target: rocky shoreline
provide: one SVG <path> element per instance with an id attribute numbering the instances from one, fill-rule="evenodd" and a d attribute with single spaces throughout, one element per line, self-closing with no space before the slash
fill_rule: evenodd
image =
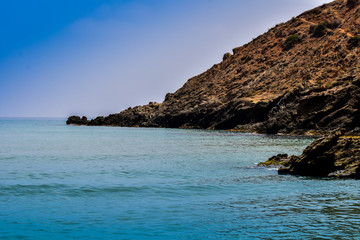
<path id="1" fill-rule="evenodd" d="M 360 130 L 360 57 L 360 30 L 359 26 L 360 12 L 359 0 L 336 0 L 306 12 L 285 23 L 281 23 L 244 46 L 233 49 L 233 53 L 226 53 L 222 61 L 203 73 L 190 79 L 174 93 L 168 93 L 162 103 L 151 102 L 146 105 L 129 108 L 121 112 L 88 120 L 87 117 L 69 116 L 67 124 L 94 126 L 151 127 L 210 129 L 230 129 L 268 134 L 321 135 L 330 136 L 316 140 L 300 157 L 277 156 L 282 161 L 279 173 L 301 175 L 338 177 L 351 177 L 358 178 L 360 162 L 359 142 L 358 138 Z M 341 134 L 333 133 L 340 129 Z M 277 159 L 272 159 L 272 164 Z"/>
<path id="2" fill-rule="evenodd" d="M 360 179 L 360 134 L 352 135 L 342 134 L 340 130 L 339 132 L 331 133 L 329 136 L 320 138 L 306 148 L 300 156 L 291 156 L 289 157 L 285 154 L 275 156 L 262 163 L 259 163 L 258 166 L 263 167 L 278 167 L 278 174 L 287 174 L 305 176 L 325 177 L 348 178 L 353 178 Z"/>

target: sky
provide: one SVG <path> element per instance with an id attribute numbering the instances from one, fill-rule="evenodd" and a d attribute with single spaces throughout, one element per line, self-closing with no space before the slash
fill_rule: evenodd
<path id="1" fill-rule="evenodd" d="M 134 0 L 12 0 L 0 2 L 0 45 L 0 117 L 66 117 L 70 115 L 84 115 L 91 117 L 119 112 L 127 108 L 152 102 L 163 102 L 166 93 L 177 91 L 188 79 L 201 73 L 222 60 L 223 54 L 250 41 L 277 24 L 289 20 L 305 11 L 330 1 L 326 0 Z"/>

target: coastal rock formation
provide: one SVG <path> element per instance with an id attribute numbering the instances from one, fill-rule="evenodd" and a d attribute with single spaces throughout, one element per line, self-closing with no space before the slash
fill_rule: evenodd
<path id="1" fill-rule="evenodd" d="M 85 117 L 70 116 L 66 124 L 138 127 L 194 128 L 209 129 L 232 129 L 273 134 L 326 134 L 339 128 L 349 136 L 338 136 L 318 140 L 306 149 L 301 157 L 279 158 L 283 166 L 280 170 L 281 173 L 318 176 L 345 176 L 358 177 L 359 153 L 359 140 L 355 137 L 360 127 L 360 35 L 360 0 L 336 0 L 328 4 L 315 8 L 276 26 L 247 44 L 233 49 L 233 53 L 226 53 L 223 57 L 223 61 L 215 65 L 205 72 L 188 80 L 183 86 L 174 93 L 168 93 L 162 103 L 149 103 L 148 105 L 129 108 L 121 112 L 104 117 L 98 117 L 89 121 Z"/>
<path id="2" fill-rule="evenodd" d="M 326 177 L 347 178 L 360 178 L 360 137 L 359 130 L 356 135 L 353 131 L 351 136 L 338 131 L 337 131 L 330 134 L 329 136 L 320 138 L 315 141 L 303 151 L 302 155 L 298 156 L 289 156 L 286 154 L 281 154 L 271 157 L 267 161 L 259 163 L 257 166 L 262 167 L 278 167 L 278 174 L 288 174 L 306 176 Z"/>
<path id="3" fill-rule="evenodd" d="M 81 118 L 78 116 L 71 116 L 67 119 L 66 124 L 82 125 L 86 125 L 88 124 L 88 120 L 86 116 L 84 116 Z"/>
<path id="4" fill-rule="evenodd" d="M 337 134 L 333 134 L 329 136 L 319 139 L 305 149 L 302 155 L 297 157 L 293 156 L 286 162 L 284 162 L 278 171 L 281 174 L 288 174 L 310 176 L 328 177 L 349 178 L 360 178 L 360 136 L 349 136 Z"/>
<path id="5" fill-rule="evenodd" d="M 285 23 L 281 23 L 244 46 L 233 49 L 233 54 L 227 52 L 220 63 L 215 65 L 205 72 L 188 80 L 183 87 L 173 93 L 168 93 L 161 104 L 154 103 L 127 109 L 121 112 L 104 117 L 100 117 L 81 123 L 87 125 L 98 125 L 183 128 L 224 129 L 247 130 L 264 133 L 285 133 L 300 134 L 317 132 L 321 133 L 341 127 L 350 130 L 359 125 L 359 100 L 360 70 L 359 65 L 360 37 L 356 35 L 360 32 L 360 10 L 358 1 L 338 0 L 306 12 Z M 67 124 L 82 124 L 73 117 L 68 119 Z"/>

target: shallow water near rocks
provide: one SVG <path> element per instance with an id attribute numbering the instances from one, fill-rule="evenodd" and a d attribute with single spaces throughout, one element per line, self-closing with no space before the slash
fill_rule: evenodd
<path id="1" fill-rule="evenodd" d="M 66 126 L 63 119 L 0 119 L 0 238 L 11 239 L 240 239 L 356 239 L 360 230 L 360 193 L 357 180 L 336 180 L 289 176 L 278 176 L 276 170 L 254 167 L 257 163 L 279 153 L 298 154 L 315 139 L 308 138 L 271 136 L 221 131 L 100 127 Z"/>

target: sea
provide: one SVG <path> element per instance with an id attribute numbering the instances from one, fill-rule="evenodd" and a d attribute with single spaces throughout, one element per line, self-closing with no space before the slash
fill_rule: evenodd
<path id="1" fill-rule="evenodd" d="M 360 239 L 360 181 L 278 175 L 276 169 L 255 167 L 257 163 L 279 153 L 298 154 L 315 139 L 307 137 L 264 135 L 240 132 L 205 130 L 71 126 L 65 125 L 65 119 L 1 118 L 0 123 L 0 239 L 195 239 Z"/>

